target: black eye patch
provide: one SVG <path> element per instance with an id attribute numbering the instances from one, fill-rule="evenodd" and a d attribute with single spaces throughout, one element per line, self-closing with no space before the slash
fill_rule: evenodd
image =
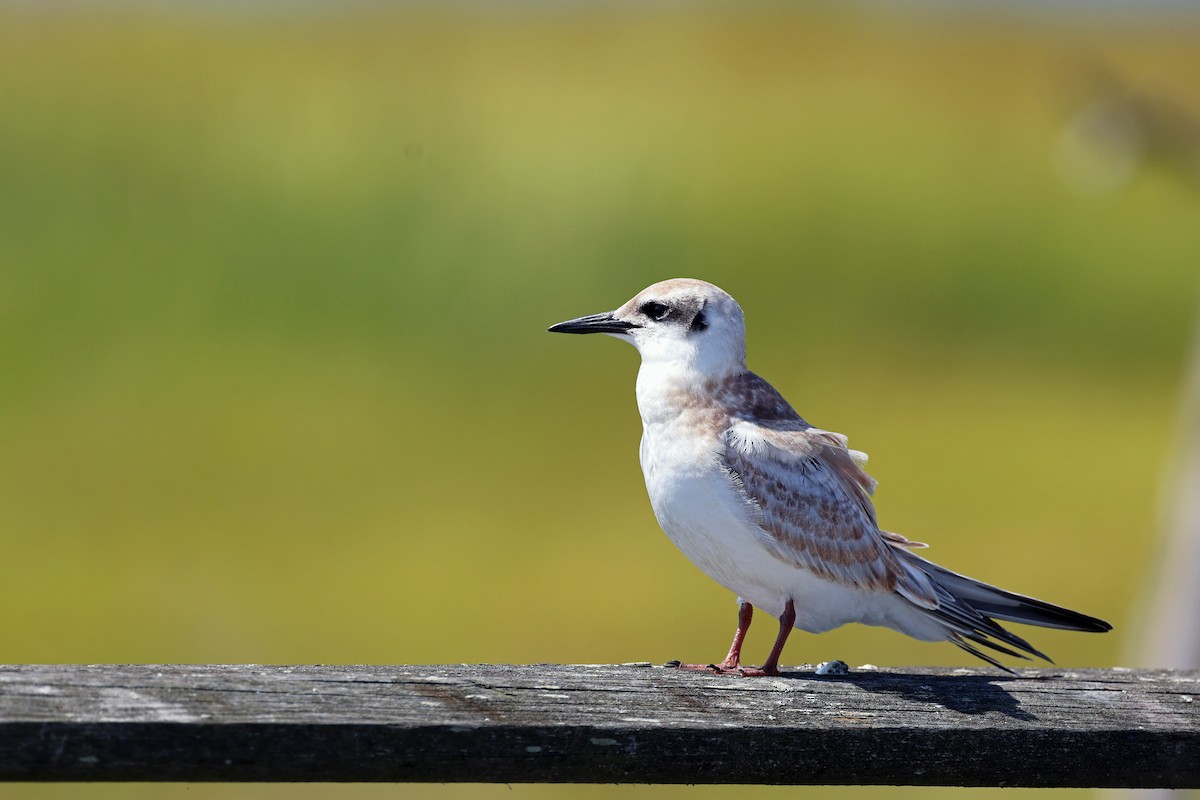
<path id="1" fill-rule="evenodd" d="M 666 318 L 670 311 L 669 307 L 660 303 L 651 301 L 643 304 L 638 308 L 640 312 L 651 319 L 656 321 L 660 321 Z"/>

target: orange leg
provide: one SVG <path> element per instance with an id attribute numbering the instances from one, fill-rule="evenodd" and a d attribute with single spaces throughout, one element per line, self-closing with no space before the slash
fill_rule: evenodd
<path id="1" fill-rule="evenodd" d="M 725 660 L 718 666 L 727 669 L 737 669 L 740 665 L 740 656 L 742 645 L 753 618 L 753 606 L 748 602 L 742 601 L 739 606 L 738 625 L 735 635 Z"/>
<path id="2" fill-rule="evenodd" d="M 667 666 L 683 670 L 713 672 L 721 674 L 739 674 L 741 649 L 753 616 L 753 607 L 750 603 L 743 601 L 739 604 L 738 626 L 728 653 L 725 659 L 719 664 L 692 664 L 676 661 L 668 662 Z"/>
<path id="3" fill-rule="evenodd" d="M 795 622 L 796 614 L 793 600 L 789 599 L 779 619 L 779 631 L 773 647 L 767 659 L 760 668 L 740 667 L 740 653 L 747 632 L 752 620 L 753 606 L 744 600 L 739 607 L 738 627 L 728 654 L 721 664 L 685 664 L 677 661 L 669 662 L 666 666 L 685 670 L 713 672 L 719 674 L 752 677 L 779 676 L 778 666 L 782 653 Z"/>
<path id="4" fill-rule="evenodd" d="M 789 598 L 779 619 L 780 626 L 778 636 L 766 662 L 764 662 L 761 668 L 742 668 L 736 672 L 744 677 L 779 676 L 778 666 L 781 655 L 789 635 L 794 625 L 796 615 L 793 601 Z"/>

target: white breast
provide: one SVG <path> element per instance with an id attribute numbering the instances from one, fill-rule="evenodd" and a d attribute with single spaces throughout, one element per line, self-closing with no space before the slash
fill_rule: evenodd
<path id="1" fill-rule="evenodd" d="M 790 597 L 795 601 L 798 616 L 797 627 L 815 632 L 827 630 L 849 621 L 838 612 L 834 597 L 859 594 L 775 558 L 760 544 L 752 513 L 719 463 L 719 442 L 678 430 L 676 425 L 655 425 L 644 430 L 641 446 L 641 461 L 650 501 L 659 524 L 672 542 L 713 580 L 765 612 L 778 617 Z M 841 610 L 846 610 L 848 597 L 842 597 Z"/>
<path id="2" fill-rule="evenodd" d="M 863 591 L 827 580 L 774 556 L 759 541 L 764 534 L 755 523 L 753 506 L 747 503 L 720 462 L 723 445 L 716 431 L 705 431 L 695 415 L 643 404 L 643 382 L 639 380 L 639 399 L 644 424 L 640 458 L 649 497 L 658 522 L 673 543 L 711 579 L 772 616 L 780 616 L 788 599 L 793 599 L 797 614 L 796 628 L 819 633 L 852 621 L 897 628 L 926 639 L 931 637 L 911 630 L 911 611 L 898 595 Z"/>

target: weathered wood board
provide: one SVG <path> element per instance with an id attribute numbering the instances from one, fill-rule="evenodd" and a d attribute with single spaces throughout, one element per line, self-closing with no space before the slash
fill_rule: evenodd
<path id="1" fill-rule="evenodd" d="M 1200 672 L 1033 669 L 1012 676 L 988 669 L 854 669 L 849 675 L 821 677 L 802 667 L 774 680 L 723 677 L 638 665 L 255 666 L 251 665 L 27 665 L 0 667 L 0 781 L 341 781 L 866 784 L 1012 786 L 1200 787 Z"/>

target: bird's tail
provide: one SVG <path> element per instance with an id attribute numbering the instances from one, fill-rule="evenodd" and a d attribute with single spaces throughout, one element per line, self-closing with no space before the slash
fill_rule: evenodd
<path id="1" fill-rule="evenodd" d="M 1007 669 L 992 656 L 978 649 L 975 644 L 1016 657 L 1027 658 L 1026 653 L 1053 663 L 1050 658 L 1021 638 L 997 623 L 997 619 L 1050 628 L 1087 632 L 1106 632 L 1113 627 L 1107 622 L 1069 609 L 1002 589 L 954 572 L 919 556 L 904 547 L 895 546 L 894 552 L 908 566 L 924 573 L 933 585 L 938 601 L 937 607 L 923 610 L 946 626 L 948 640 L 976 656 L 1003 669 Z"/>

